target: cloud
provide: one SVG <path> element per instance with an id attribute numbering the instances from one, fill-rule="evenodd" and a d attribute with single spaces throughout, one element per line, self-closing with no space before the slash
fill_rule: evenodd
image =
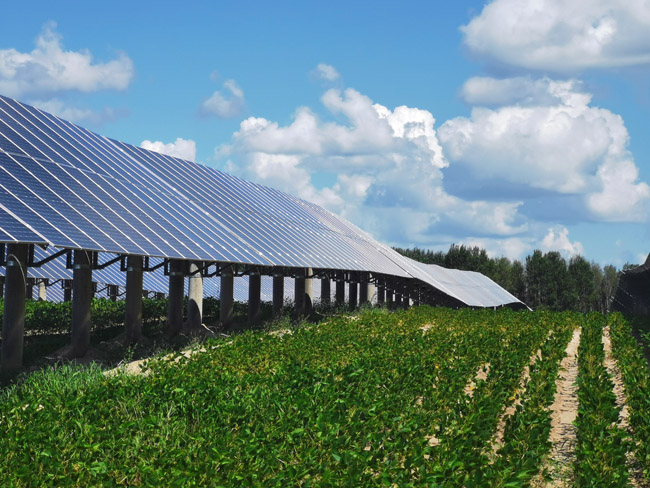
<path id="1" fill-rule="evenodd" d="M 336 81 L 340 79 L 340 75 L 338 71 L 332 66 L 324 63 L 319 63 L 316 68 L 312 72 L 312 76 L 325 81 L 332 82 Z"/>
<path id="2" fill-rule="evenodd" d="M 78 123 L 91 124 L 95 126 L 99 126 L 115 120 L 128 114 L 128 110 L 124 109 L 116 109 L 109 107 L 104 107 L 101 111 L 97 111 L 87 108 L 72 107 L 67 105 L 61 100 L 57 98 L 46 100 L 33 100 L 28 103 L 42 110 L 60 117 L 71 122 Z"/>
<path id="3" fill-rule="evenodd" d="M 104 90 L 124 90 L 129 86 L 134 74 L 133 62 L 125 53 L 118 53 L 117 58 L 105 63 L 93 63 L 93 57 L 89 51 L 65 51 L 62 44 L 62 36 L 55 31 L 56 25 L 53 21 L 47 24 L 37 39 L 35 48 L 30 53 L 23 53 L 13 49 L 0 50 L 0 93 L 14 97 L 20 97 L 26 95 L 46 95 L 67 91 L 94 92 Z"/>
<path id="4" fill-rule="evenodd" d="M 500 236 L 517 234 L 527 229 L 518 212 L 521 202 L 465 201 L 447 193 L 443 186 L 443 171 L 448 165 L 435 129 L 435 119 L 430 112 L 416 108 L 401 106 L 391 110 L 353 89 L 341 90 L 332 89 L 325 92 L 321 99 L 329 119 L 323 120 L 307 107 L 299 107 L 294 114 L 292 122 L 286 125 L 259 117 L 250 117 L 242 121 L 230 144 L 215 149 L 215 157 L 228 160 L 224 163 L 227 170 L 251 180 L 275 187 L 321 205 L 349 219 L 382 240 L 393 242 L 411 241 L 419 245 L 430 244 L 440 225 L 470 228 L 479 233 Z"/>
<path id="5" fill-rule="evenodd" d="M 219 118 L 231 118 L 241 115 L 245 110 L 245 104 L 244 93 L 235 80 L 230 79 L 223 82 L 223 89 L 215 91 L 211 96 L 202 102 L 201 107 L 201 112 L 206 115 L 213 115 Z"/>
<path id="6" fill-rule="evenodd" d="M 583 91 L 580 83 L 574 80 L 560 81 L 519 78 L 500 80 L 488 78 L 475 78 L 468 81 L 462 89 L 463 96 L 469 101 L 495 104 L 499 102 L 507 104 L 496 108 L 474 107 L 470 117 L 459 117 L 446 121 L 439 130 L 439 136 L 446 155 L 453 165 L 465 167 L 468 179 L 490 179 L 508 182 L 514 185 L 545 190 L 549 194 L 579 195 L 583 199 L 585 210 L 594 219 L 612 221 L 643 221 L 647 219 L 650 201 L 650 188 L 646 183 L 638 181 L 638 171 L 628 147 L 629 136 L 622 117 L 608 110 L 592 106 L 590 94 Z"/>
<path id="7" fill-rule="evenodd" d="M 541 246 L 535 246 L 535 240 L 530 237 L 526 238 L 514 237 L 502 239 L 496 238 L 480 238 L 470 237 L 459 240 L 457 244 L 472 247 L 478 247 L 485 250 L 489 256 L 495 258 L 506 257 L 512 260 L 522 260 L 535 248 Z M 443 248 L 444 252 L 448 249 Z"/>
<path id="8" fill-rule="evenodd" d="M 559 226 L 555 226 L 548 229 L 548 232 L 542 241 L 541 245 L 542 251 L 558 251 L 566 258 L 578 255 L 584 255 L 584 250 L 583 246 L 579 241 L 571 242 L 569 238 L 569 230 L 565 227 Z"/>
<path id="9" fill-rule="evenodd" d="M 145 149 L 154 151 L 174 157 L 195 162 L 196 155 L 196 143 L 192 140 L 186 140 L 178 137 L 175 142 L 166 144 L 162 142 L 158 141 L 153 142 L 148 140 L 143 141 L 140 146 Z"/>
<path id="10" fill-rule="evenodd" d="M 466 81 L 460 91 L 461 98 L 469 105 L 477 105 L 490 107 L 514 104 L 522 106 L 546 106 L 560 104 L 571 105 L 588 104 L 590 100 L 590 95 L 582 92 L 582 83 L 577 80 L 555 81 L 547 77 L 535 80 L 528 76 L 502 79 L 487 77 L 473 77 Z"/>
<path id="11" fill-rule="evenodd" d="M 481 13 L 461 28 L 465 46 L 478 57 L 494 62 L 529 69 L 574 73 L 585 69 L 643 65 L 650 63 L 650 5 L 644 0 L 574 0 L 570 2 L 559 0 L 493 0 L 484 7 Z"/>

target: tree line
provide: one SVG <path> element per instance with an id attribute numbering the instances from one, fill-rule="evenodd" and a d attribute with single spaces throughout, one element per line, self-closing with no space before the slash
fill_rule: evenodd
<path id="1" fill-rule="evenodd" d="M 490 258 L 485 250 L 477 247 L 452 244 L 448 252 L 425 250 L 417 248 L 411 249 L 393 248 L 399 253 L 419 262 L 438 265 L 448 268 L 480 272 L 490 278 L 533 309 L 570 310 L 582 312 L 597 311 L 603 313 L 607 312 L 609 302 L 616 286 L 618 271 L 614 265 L 607 265 L 602 267 L 597 263 L 588 261 L 582 256 L 573 256 L 568 261 L 557 251 L 543 252 L 537 249 L 523 261 L 509 259 L 505 257 Z M 633 266 L 627 264 L 624 269 Z"/>

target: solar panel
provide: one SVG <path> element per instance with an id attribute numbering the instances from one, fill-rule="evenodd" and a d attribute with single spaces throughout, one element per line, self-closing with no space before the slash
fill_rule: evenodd
<path id="1" fill-rule="evenodd" d="M 433 286 L 445 286 L 439 275 L 412 263 L 352 224 L 318 206 L 274 189 L 240 179 L 212 168 L 140 148 L 104 137 L 28 105 L 0 96 L 0 242 L 32 242 L 60 247 L 164 258 L 237 263 L 256 265 L 373 272 L 406 278 L 416 278 Z M 123 273 L 104 270 L 113 284 L 123 278 Z M 150 284 L 158 288 L 167 286 L 164 279 Z"/>

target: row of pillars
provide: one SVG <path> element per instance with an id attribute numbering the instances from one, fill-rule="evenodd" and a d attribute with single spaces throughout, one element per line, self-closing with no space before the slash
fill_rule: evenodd
<path id="1" fill-rule="evenodd" d="M 0 355 L 0 365 L 5 371 L 22 367 L 26 298 L 28 245 L 10 243 L 7 247 L 6 272 L 4 279 L 3 293 L 5 298 Z M 169 264 L 169 287 L 168 292 L 167 335 L 171 337 L 185 329 L 194 330 L 202 326 L 203 278 L 198 264 L 179 260 L 171 260 Z M 383 277 L 371 282 L 369 273 L 353 272 L 346 274 L 340 270 L 335 277 L 335 304 L 344 305 L 346 281 L 348 286 L 348 306 L 353 309 L 376 300 L 377 304 L 391 307 L 408 307 L 411 301 L 419 305 L 419 296 L 412 296 L 406 283 Z M 73 259 L 71 343 L 69 351 L 69 357 L 83 357 L 90 347 L 91 303 L 94 292 L 92 278 L 92 252 L 75 249 Z M 128 255 L 126 265 L 125 319 L 126 342 L 135 343 L 142 337 L 143 257 Z M 314 275 L 310 267 L 295 276 L 295 311 L 298 316 L 309 316 L 313 309 L 314 298 L 313 285 Z M 226 327 L 233 322 L 234 290 L 234 270 L 229 265 L 220 272 L 220 320 Z M 258 322 L 261 308 L 261 273 L 254 268 L 249 275 L 248 322 L 253 324 Z M 277 318 L 284 306 L 284 275 L 276 272 L 273 276 L 273 315 Z M 331 303 L 331 275 L 321 279 L 321 303 Z M 184 281 L 187 274 L 189 278 L 187 321 L 183 323 Z"/>
<path id="2" fill-rule="evenodd" d="M 47 290 L 51 286 L 49 278 L 27 278 L 26 283 L 26 299 L 34 299 L 34 288 L 37 287 L 37 295 L 36 299 L 39 301 L 46 301 L 48 296 Z M 63 296 L 63 302 L 70 302 L 72 299 L 72 279 L 56 280 L 62 282 Z M 113 302 L 117 301 L 120 295 L 119 290 L 119 285 L 108 284 L 105 289 L 107 298 Z M 146 290 L 142 290 L 143 298 L 148 298 L 152 296 L 156 298 L 163 298 L 166 294 L 158 292 L 153 292 Z M 4 298 L 4 293 L 5 277 L 0 275 L 0 298 Z M 97 283 L 93 281 L 93 297 L 97 292 Z"/>

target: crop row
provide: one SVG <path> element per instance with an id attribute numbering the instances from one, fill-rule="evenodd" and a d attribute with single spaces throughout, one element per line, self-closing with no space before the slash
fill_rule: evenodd
<path id="1" fill-rule="evenodd" d="M 623 378 L 625 386 L 626 400 L 629 411 L 629 420 L 633 438 L 633 448 L 636 459 L 641 465 L 646 479 L 650 479 L 650 372 L 641 347 L 633 336 L 631 324 L 621 314 L 611 314 L 609 318 L 613 354 L 617 362 Z"/>
<path id="2" fill-rule="evenodd" d="M 574 465 L 575 486 L 582 487 L 602 486 L 613 487 L 628 487 L 628 477 L 626 461 L 627 445 L 625 441 L 626 432 L 618 427 L 620 409 L 617 405 L 612 382 L 604 365 L 605 353 L 602 341 L 603 328 L 605 324 L 604 316 L 597 314 L 589 314 L 584 320 L 578 358 L 579 372 L 577 380 L 578 388 L 579 409 L 576 421 L 577 433 L 576 457 Z"/>
<path id="3" fill-rule="evenodd" d="M 471 398 L 465 398 L 459 407 L 448 412 L 444 422 L 449 426 L 438 434 L 442 440 L 439 448 L 432 452 L 432 480 L 440 484 L 445 483 L 449 486 L 484 486 L 491 476 L 489 448 L 500 418 L 504 411 L 515 400 L 515 390 L 519 385 L 524 367 L 529 361 L 531 356 L 545 341 L 553 324 L 549 321 L 539 320 L 531 322 L 526 314 L 519 314 L 512 317 L 508 323 L 500 322 L 495 323 L 496 331 L 501 333 L 491 344 L 491 348 L 487 350 L 490 367 L 486 380 L 477 382 L 475 391 Z M 490 319 L 499 321 L 503 318 L 492 315 Z"/>
<path id="4" fill-rule="evenodd" d="M 39 485 L 292 486 L 502 486 L 528 479 L 539 470 L 540 458 L 548 451 L 549 405 L 553 398 L 558 365 L 576 321 L 576 315 L 438 309 L 419 307 L 404 311 L 366 310 L 353 317 L 335 317 L 316 325 L 300 326 L 281 335 L 257 331 L 206 343 L 204 352 L 188 358 L 181 355 L 149 362 L 147 376 L 104 376 L 97 370 L 64 369 L 33 374 L 23 385 L 6 390 L 0 399 L 0 486 L 35 486 Z M 521 404 L 506 421 L 503 446 L 496 457 L 489 453 L 500 417 L 519 395 Z M 542 351 L 522 392 L 518 392 L 524 368 L 538 349 Z M 481 367 L 489 371 L 483 381 L 474 378 Z"/>
<path id="5" fill-rule="evenodd" d="M 579 315 L 574 313 L 546 314 L 544 320 L 550 322 L 552 333 L 548 339 L 541 347 L 541 355 L 530 368 L 529 378 L 521 395 L 520 402 L 513 415 L 507 418 L 504 433 L 504 445 L 498 452 L 498 460 L 486 471 L 486 476 L 490 481 L 489 486 L 527 486 L 531 479 L 540 472 L 543 460 L 551 448 L 549 437 L 551 426 L 551 416 L 549 408 L 554 399 L 560 362 L 565 354 L 565 349 L 574 329 L 580 326 Z"/>

